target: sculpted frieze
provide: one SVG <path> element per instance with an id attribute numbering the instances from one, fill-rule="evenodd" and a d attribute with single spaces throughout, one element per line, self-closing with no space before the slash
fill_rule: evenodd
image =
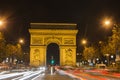
<path id="1" fill-rule="evenodd" d="M 57 41 L 62 42 L 62 37 L 59 37 L 54 36 L 50 37 L 45 37 L 44 39 L 45 43 L 50 40 L 59 40 Z"/>
<path id="2" fill-rule="evenodd" d="M 69 48 L 67 49 L 65 49 L 65 64 L 67 65 L 71 65 L 73 62 L 73 50 Z"/>
<path id="3" fill-rule="evenodd" d="M 64 44 L 74 44 L 74 38 L 64 38 Z"/>
<path id="4" fill-rule="evenodd" d="M 38 37 L 32 37 L 32 44 L 34 45 L 35 44 L 39 45 L 43 44 L 43 39 Z"/>
<path id="5" fill-rule="evenodd" d="M 33 63 L 35 63 L 40 64 L 41 60 L 40 62 L 40 50 L 39 49 L 35 49 L 33 53 Z"/>

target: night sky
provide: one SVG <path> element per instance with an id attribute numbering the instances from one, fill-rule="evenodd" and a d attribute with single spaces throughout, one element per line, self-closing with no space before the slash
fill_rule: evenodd
<path id="1" fill-rule="evenodd" d="M 17 42 L 20 37 L 24 38 L 25 40 L 25 45 L 28 46 L 29 46 L 29 34 L 28 30 L 30 27 L 30 23 L 33 22 L 49 22 L 72 23 L 76 23 L 79 30 L 79 34 L 77 36 L 78 39 L 76 40 L 80 40 L 83 37 L 87 37 L 87 39 L 91 42 L 100 41 L 98 40 L 103 40 L 103 39 L 105 35 L 109 35 L 111 32 L 111 30 L 105 30 L 102 26 L 102 21 L 105 17 L 109 18 L 114 22 L 120 23 L 120 0 L 0 0 L 0 19 L 4 19 L 6 21 L 6 25 L 0 30 L 4 32 L 5 36 L 8 41 L 12 41 Z"/>

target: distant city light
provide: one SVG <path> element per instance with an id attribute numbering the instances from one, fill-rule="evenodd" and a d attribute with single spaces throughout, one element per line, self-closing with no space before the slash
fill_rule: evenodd
<path id="1" fill-rule="evenodd" d="M 104 61 L 107 62 L 107 60 Z"/>
<path id="2" fill-rule="evenodd" d="M 111 58 L 114 58 L 113 54 L 112 56 L 111 54 Z"/>
<path id="3" fill-rule="evenodd" d="M 99 59 L 100 58 L 95 59 L 98 61 Z"/>

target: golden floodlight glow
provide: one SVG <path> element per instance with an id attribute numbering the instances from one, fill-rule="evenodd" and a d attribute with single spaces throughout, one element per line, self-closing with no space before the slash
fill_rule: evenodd
<path id="1" fill-rule="evenodd" d="M 0 21 L 0 26 L 4 24 L 2 23 L 4 22 Z"/>
<path id="2" fill-rule="evenodd" d="M 106 22 L 105 20 L 105 25 L 110 25 L 110 21 L 108 19 Z"/>
<path id="3" fill-rule="evenodd" d="M 102 21 L 102 27 L 105 29 L 111 29 L 111 28 L 113 24 L 113 19 L 111 18 L 109 18 L 105 17 L 107 18 L 102 19 L 101 23 Z"/>
<path id="4" fill-rule="evenodd" d="M 20 38 L 19 43 L 24 43 L 24 41 L 25 40 L 21 39 Z"/>
<path id="5" fill-rule="evenodd" d="M 87 42 L 84 38 L 82 41 L 82 44 L 86 44 Z"/>

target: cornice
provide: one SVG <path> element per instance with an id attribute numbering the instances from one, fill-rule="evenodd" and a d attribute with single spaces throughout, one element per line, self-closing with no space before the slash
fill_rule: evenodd
<path id="1" fill-rule="evenodd" d="M 77 24 L 71 23 L 30 23 L 31 29 L 77 29 Z"/>
<path id="2" fill-rule="evenodd" d="M 42 29 L 29 29 L 29 32 L 32 34 L 77 34 L 78 30 L 56 30 L 46 29 L 48 30 Z"/>
<path id="3" fill-rule="evenodd" d="M 49 25 L 47 26 L 51 25 L 55 25 L 58 26 L 56 25 L 67 26 L 65 25 L 70 26 L 76 26 L 78 24 L 72 23 L 30 23 L 31 27 L 33 25 L 43 25 L 41 26 L 45 25 Z"/>

